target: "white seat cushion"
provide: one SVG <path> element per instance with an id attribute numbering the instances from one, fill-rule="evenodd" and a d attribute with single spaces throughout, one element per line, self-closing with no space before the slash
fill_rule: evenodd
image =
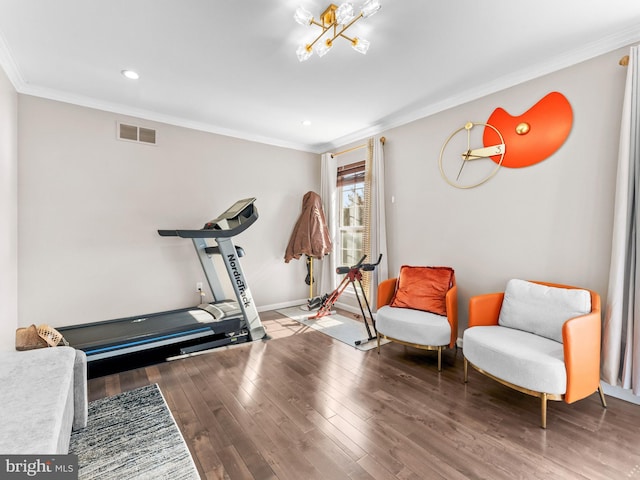
<path id="1" fill-rule="evenodd" d="M 382 307 L 377 311 L 376 322 L 376 327 L 377 331 L 394 339 L 410 343 L 428 346 L 436 346 L 449 345 L 451 333 L 450 325 L 446 317 L 428 312 L 404 308 L 391 307 L 387 305 Z"/>
<path id="2" fill-rule="evenodd" d="M 463 353 L 465 358 L 480 369 L 498 378 L 523 388 L 539 392 L 543 392 L 551 394 L 564 394 L 566 390 L 566 371 L 562 344 L 544 337 L 519 330 L 500 326 L 477 326 L 466 329 L 463 336 Z"/>

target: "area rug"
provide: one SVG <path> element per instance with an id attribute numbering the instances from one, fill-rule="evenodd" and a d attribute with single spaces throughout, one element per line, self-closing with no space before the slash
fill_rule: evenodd
<path id="1" fill-rule="evenodd" d="M 86 428 L 72 433 L 69 453 L 78 454 L 79 480 L 98 479 L 104 480 L 155 479 L 190 480 L 200 478 L 191 455 L 157 384 L 154 384 L 91 402 L 89 406 L 88 424 Z"/>
<path id="2" fill-rule="evenodd" d="M 276 311 L 300 323 L 360 350 L 367 351 L 378 347 L 376 339 L 368 341 L 368 336 L 366 328 L 363 322 L 351 319 L 336 313 L 322 317 L 318 319 L 308 319 L 318 312 L 302 310 L 300 306 L 296 306 L 283 309 Z M 381 345 L 390 342 L 387 340 L 382 340 Z M 375 338 L 375 333 L 370 324 L 369 326 Z"/>

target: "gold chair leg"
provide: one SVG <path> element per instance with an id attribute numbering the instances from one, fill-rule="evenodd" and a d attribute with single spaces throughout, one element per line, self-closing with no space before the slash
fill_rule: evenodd
<path id="1" fill-rule="evenodd" d="M 603 391 L 601 382 L 600 382 L 598 387 L 598 391 L 600 396 L 600 398 L 603 408 L 607 408 L 607 406 Z"/>
<path id="2" fill-rule="evenodd" d="M 377 332 L 377 351 L 378 355 L 380 354 L 381 340 L 381 336 L 379 332 Z"/>
<path id="3" fill-rule="evenodd" d="M 442 362 L 442 346 L 438 346 L 438 371 L 440 372 L 442 368 L 441 366 Z"/>
<path id="4" fill-rule="evenodd" d="M 467 383 L 468 381 L 468 361 L 465 356 L 464 359 L 464 383 Z"/>
<path id="5" fill-rule="evenodd" d="M 547 412 L 547 394 L 542 392 L 541 397 L 541 427 L 546 430 Z"/>

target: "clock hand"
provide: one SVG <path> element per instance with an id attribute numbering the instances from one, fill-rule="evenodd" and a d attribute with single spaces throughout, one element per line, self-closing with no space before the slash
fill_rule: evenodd
<path id="1" fill-rule="evenodd" d="M 505 144 L 500 144 L 476 149 L 470 149 L 460 155 L 465 159 L 468 160 L 473 160 L 482 158 L 486 158 L 491 156 L 500 155 L 506 151 Z"/>
<path id="2" fill-rule="evenodd" d="M 469 155 L 471 151 L 472 150 L 468 150 L 465 154 L 462 155 L 463 159 L 463 162 L 458 173 L 457 178 L 456 176 L 456 181 L 458 181 L 462 171 L 467 161 L 468 159 L 469 161 Z"/>
<path id="3" fill-rule="evenodd" d="M 471 151 L 470 144 L 470 131 L 473 127 L 473 123 L 471 122 L 467 122 L 464 127 L 466 129 L 467 133 L 467 150 L 466 154 L 463 154 L 463 162 L 456 178 L 456 182 L 458 180 L 465 165 L 467 160 L 469 159 L 469 155 Z"/>

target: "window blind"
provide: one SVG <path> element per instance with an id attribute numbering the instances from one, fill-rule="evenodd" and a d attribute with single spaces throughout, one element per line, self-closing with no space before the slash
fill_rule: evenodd
<path id="1" fill-rule="evenodd" d="M 351 164 L 338 167 L 337 172 L 337 181 L 336 186 L 339 188 L 345 186 L 353 185 L 364 181 L 365 177 L 365 167 L 366 161 L 362 160 Z"/>

